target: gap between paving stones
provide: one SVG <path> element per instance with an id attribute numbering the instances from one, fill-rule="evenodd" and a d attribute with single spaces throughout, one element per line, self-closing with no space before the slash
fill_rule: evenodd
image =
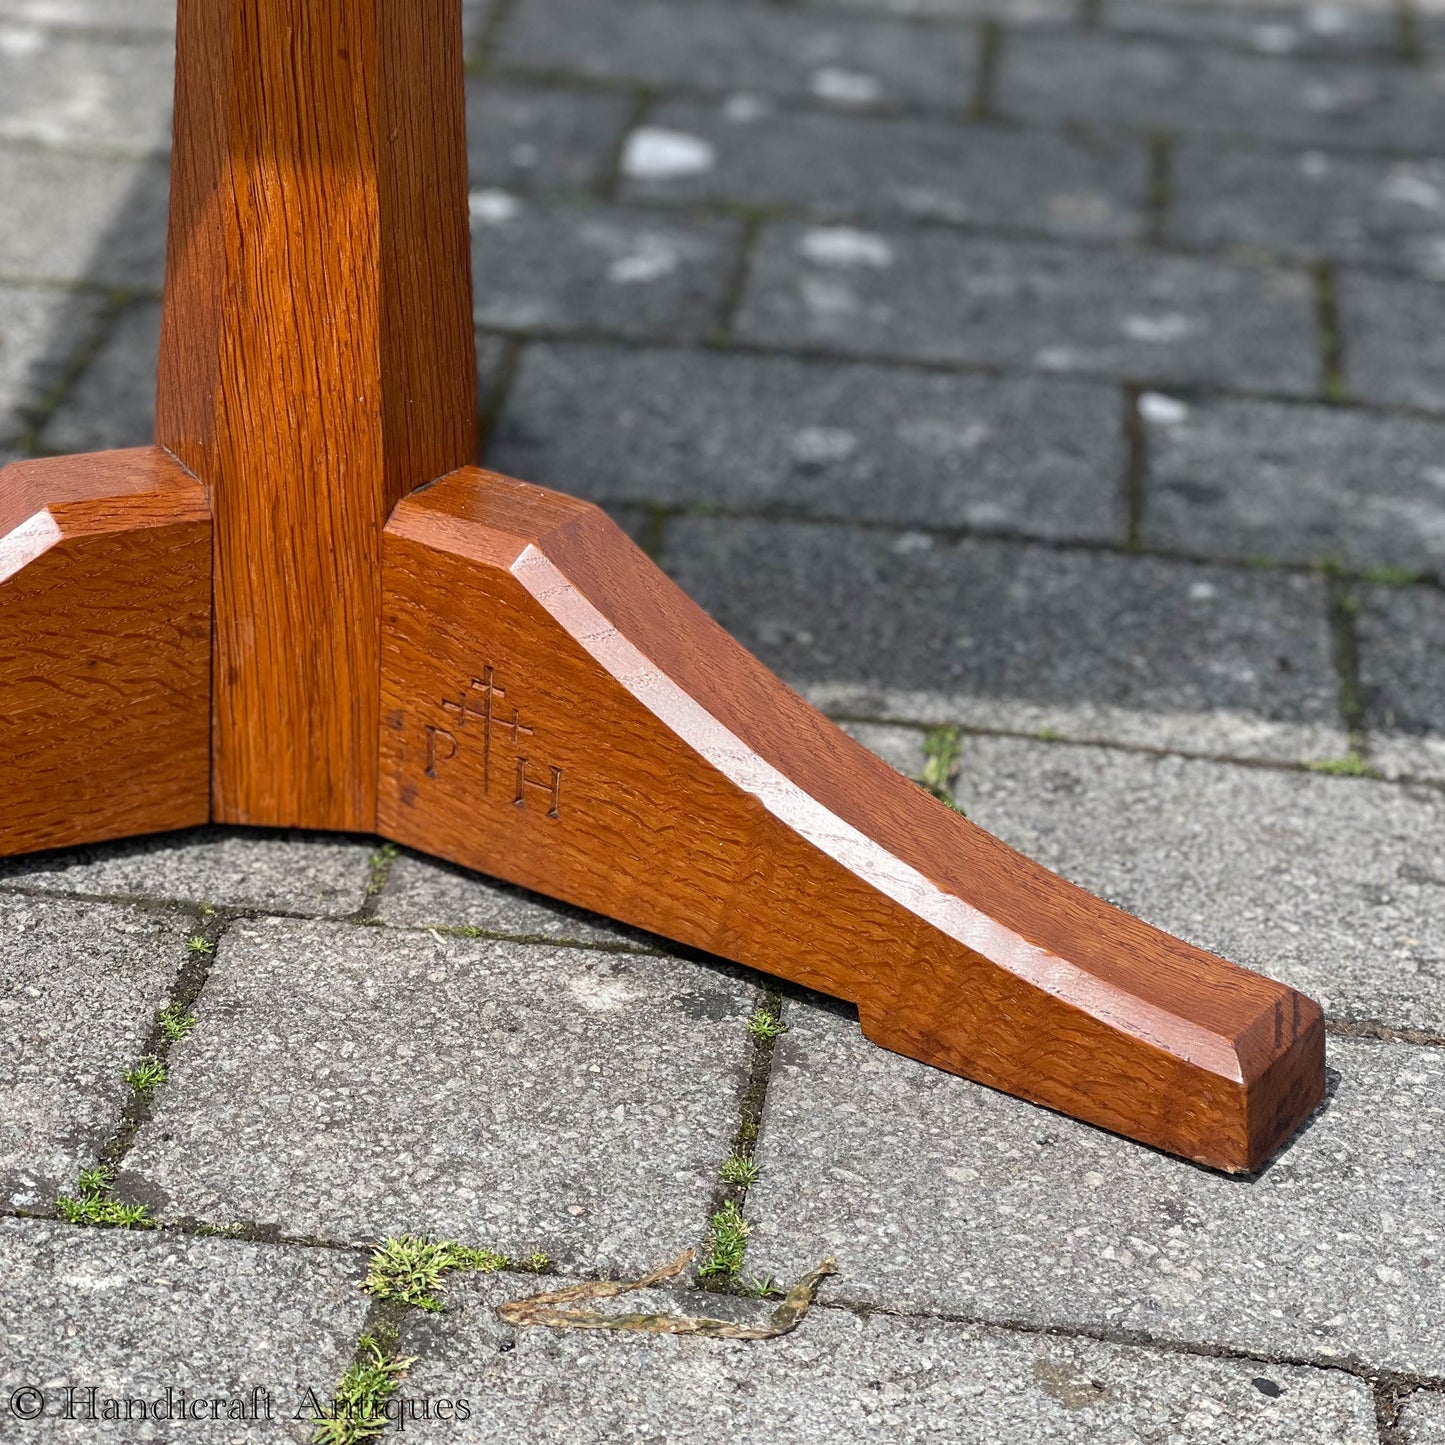
<path id="1" fill-rule="evenodd" d="M 155 1015 L 149 1032 L 131 1069 L 121 1075 L 130 1087 L 116 1125 L 92 1167 L 81 1172 L 73 1195 L 61 1195 L 47 1211 L 12 1211 L 20 1217 L 58 1218 L 65 1214 L 62 1199 L 78 1211 L 92 1205 L 101 1216 L 112 1201 L 111 1184 L 116 1170 L 131 1148 L 140 1128 L 149 1117 L 154 1094 L 167 1083 L 167 1065 L 172 1044 L 197 1024 L 193 1010 L 204 987 L 212 959 L 230 921 L 224 914 L 206 905 L 192 906 L 137 900 L 130 905 L 176 912 L 196 919 L 196 927 L 186 942 L 186 955 L 175 974 L 165 1003 Z M 101 1218 L 86 1220 L 65 1216 L 78 1225 L 94 1227 L 153 1227 L 142 1211 L 138 1217 L 122 1222 Z"/>

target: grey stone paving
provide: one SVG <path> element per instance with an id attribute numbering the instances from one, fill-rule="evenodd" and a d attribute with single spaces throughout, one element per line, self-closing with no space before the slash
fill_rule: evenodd
<path id="1" fill-rule="evenodd" d="M 719 105 L 682 102 L 657 107 L 630 136 L 623 158 L 624 194 L 675 201 L 731 201 L 811 210 L 832 217 L 893 215 L 1089 237 L 1134 238 L 1145 232 L 1149 152 L 1141 139 L 1121 140 L 980 126 L 962 130 L 954 123 L 782 111 L 733 98 Z"/>
<path id="2" fill-rule="evenodd" d="M 544 88 L 472 81 L 467 84 L 468 130 L 472 160 L 471 182 L 474 187 L 497 187 L 513 191 L 590 190 L 602 184 L 627 126 L 631 105 L 627 97 L 559 87 Z"/>
<path id="3" fill-rule="evenodd" d="M 95 1439 L 93 1426 L 8 1414 L 14 1385 L 92 1380 L 113 1390 L 334 1387 L 364 1326 L 363 1243 L 404 1230 L 552 1257 L 579 1274 L 649 1267 L 706 1238 L 727 1159 L 762 1107 L 761 1182 L 732 1194 L 754 1225 L 743 1275 L 792 1276 L 832 1249 L 842 1267 L 796 1334 L 767 1345 L 504 1331 L 490 1306 L 562 1279 L 453 1279 L 444 1316 L 402 1318 L 407 1397 L 472 1394 L 468 1422 L 406 1431 L 451 1439 L 1194 1441 L 1445 1441 L 1440 1313 L 1445 824 L 1445 420 L 1445 23 L 1434 0 L 510 0 L 464 0 L 480 384 L 488 464 L 598 500 L 724 622 L 896 769 L 917 777 L 948 727 L 963 728 L 957 795 L 977 822 L 1148 919 L 1311 990 L 1328 1008 L 1333 1095 L 1308 1130 L 1259 1179 L 1226 1180 L 876 1050 L 839 1008 L 796 997 L 771 1062 L 745 1032 L 762 980 L 455 867 L 361 839 L 211 830 L 0 863 L 0 1440 Z M 171 101 L 172 0 L 0 0 L 0 458 L 142 443 L 151 437 Z M 103 1156 L 167 1229 L 92 1232 L 47 1216 Z M 685 1287 L 652 1302 L 753 1319 L 758 1301 Z M 186 1439 L 307 1438 L 295 1421 L 265 1432 L 188 1426 Z M 169 1074 L 147 1102 L 123 1078 L 155 1049 Z M 175 1041 L 155 1021 L 175 987 L 198 1022 Z M 185 1216 L 251 1239 L 195 1239 Z M 186 949 L 200 928 L 221 937 L 215 955 Z"/>
<path id="4" fill-rule="evenodd" d="M 114 0 L 0 0 L 0 19 L 49 27 L 122 28 L 142 30 L 173 31 L 177 7 L 168 0 L 128 0 L 124 6 L 115 5 Z"/>
<path id="5" fill-rule="evenodd" d="M 1030 31 L 1010 36 L 998 79 L 998 111 L 1011 118 L 1068 120 L 1175 132 L 1228 135 L 1310 146 L 1431 151 L 1445 117 L 1445 89 L 1438 74 L 1420 68 L 1381 64 L 1345 64 L 1237 54 L 1221 47 L 1185 47 L 1125 38 Z"/>
<path id="6" fill-rule="evenodd" d="M 22 281 L 92 282 L 108 286 L 159 290 L 162 282 L 169 175 L 165 163 L 155 160 L 113 160 L 20 147 L 0 147 L 0 193 L 5 196 L 6 218 L 0 229 L 0 275 Z M 70 205 L 57 209 L 54 200 L 57 188 L 73 199 Z M 102 236 L 109 244 L 96 246 Z"/>
<path id="7" fill-rule="evenodd" d="M 1355 410 L 1239 401 L 1191 401 L 1152 392 L 1142 399 L 1141 416 L 1148 435 L 1149 477 L 1142 532 L 1146 544 L 1213 556 L 1304 562 L 1333 558 L 1355 568 L 1390 567 L 1432 573 L 1445 563 L 1445 424 Z"/>
<path id="8" fill-rule="evenodd" d="M 1061 748 L 1019 739 L 975 738 L 964 749 L 957 793 L 971 818 L 1027 854 L 1168 931 L 1296 986 L 1316 998 L 1331 1016 L 1445 1035 L 1445 799 L 1434 789 L 1383 788 L 1365 781 L 1240 767 L 1099 748 Z"/>
<path id="9" fill-rule="evenodd" d="M 1441 1445 L 1445 1440 L 1445 1397 L 1432 1393 L 1420 1393 L 1411 1396 L 1404 1404 L 1400 1416 L 1400 1429 L 1405 1445 Z"/>
<path id="10" fill-rule="evenodd" d="M 972 29 L 911 27 L 867 18 L 747 4 L 678 4 L 671 0 L 529 0 L 503 28 L 499 57 L 503 66 L 544 73 L 565 69 L 595 80 L 727 92 L 739 90 L 803 97 L 848 108 L 916 103 L 964 113 L 972 101 L 975 77 L 975 38 Z"/>
<path id="11" fill-rule="evenodd" d="M 761 1182 L 749 1194 L 754 1233 L 746 1268 L 788 1277 L 810 1266 L 821 1252 L 836 1252 L 846 1278 L 837 1295 L 852 1301 L 1004 1322 L 1117 1332 L 1327 1363 L 1360 1358 L 1437 1377 L 1445 1366 L 1445 1332 L 1438 1309 L 1438 1272 L 1445 1227 L 1437 1202 L 1444 1168 L 1445 1058 L 1438 1049 L 1335 1038 L 1329 1044 L 1336 1085 L 1326 1108 L 1263 1175 L 1242 1180 L 1208 1172 L 877 1049 L 865 1041 L 851 1015 L 798 1003 L 789 1009 L 790 1032 L 781 1040 L 760 1141 Z"/>
<path id="12" fill-rule="evenodd" d="M 687 591 L 811 701 L 846 714 L 1058 734 L 1283 760 L 1343 754 L 1322 584 L 1315 578 L 1087 552 L 1061 552 L 990 541 L 949 542 L 920 532 L 877 533 L 838 527 L 682 519 L 669 526 L 663 560 Z"/>
<path id="13" fill-rule="evenodd" d="M 1296 271 L 1237 267 L 1182 257 L 1071 249 L 1048 244 L 965 238 L 938 231 L 888 232 L 837 226 L 777 225 L 768 229 L 754 257 L 737 331 L 740 339 L 776 346 L 807 345 L 867 356 L 1106 374 L 1136 379 L 1252 388 L 1309 395 L 1320 386 L 1314 302 L 1309 277 Z"/>
<path id="14" fill-rule="evenodd" d="M 1347 384 L 1350 395 L 1366 401 L 1440 411 L 1445 410 L 1445 338 L 1432 321 L 1445 298 L 1445 286 L 1358 273 L 1344 273 L 1339 282 L 1339 305 L 1346 352 Z"/>
<path id="15" fill-rule="evenodd" d="M 562 345 L 531 347 L 524 357 L 487 459 L 500 470 L 596 499 L 637 501 L 673 507 L 773 511 L 940 528 L 962 526 L 1050 537 L 1119 541 L 1125 536 L 1123 399 L 1111 386 L 1035 377 L 1006 380 L 849 364 L 731 356 L 724 353 Z"/>
<path id="16" fill-rule="evenodd" d="M 0 1057 L 0 1203 L 9 1208 L 48 1209 L 58 1193 L 71 1191 L 80 1172 L 97 1163 L 132 1092 L 122 1076 L 134 1066 L 183 961 L 188 921 L 173 914 L 0 895 L 0 1031 L 8 1043 Z"/>
<path id="17" fill-rule="evenodd" d="M 1368 158 L 1313 150 L 1278 152 L 1189 140 L 1174 148 L 1171 165 L 1172 202 L 1166 235 L 1187 246 L 1400 268 L 1437 280 L 1445 277 L 1445 165 L 1436 160 Z"/>
<path id="18" fill-rule="evenodd" d="M 1367 588 L 1362 591 L 1357 627 L 1361 648 L 1361 678 L 1365 714 L 1374 759 L 1388 773 L 1445 781 L 1445 739 L 1441 735 L 1445 709 L 1445 671 L 1440 662 L 1445 653 L 1445 595 L 1434 589 Z"/>
<path id="19" fill-rule="evenodd" d="M 103 304 L 99 297 L 50 288 L 12 286 L 0 282 L 0 397 L 0 437 L 20 437 L 31 415 L 42 409 L 65 378 L 70 366 L 90 340 L 102 314 Z"/>
<path id="20" fill-rule="evenodd" d="M 472 192 L 473 272 L 477 283 L 475 316 L 480 326 L 511 331 L 599 331 L 657 339 L 703 339 L 718 327 L 739 237 L 739 225 L 730 220 L 681 218 L 632 208 L 544 204 L 502 190 L 482 188 Z"/>
<path id="21" fill-rule="evenodd" d="M 1102 20 L 1109 29 L 1124 34 L 1183 41 L 1206 41 L 1232 45 L 1267 56 L 1325 56 L 1345 58 L 1399 58 L 1407 46 L 1398 13 L 1388 4 L 1306 4 L 1260 3 L 1256 0 L 1231 0 L 1218 4 L 1175 3 L 1171 0 L 1104 0 Z"/>
<path id="22" fill-rule="evenodd" d="M 153 438 L 156 397 L 156 364 L 159 347 L 161 308 L 159 301 L 140 301 L 127 306 L 109 329 L 94 357 L 46 424 L 41 437 L 46 448 L 60 453 L 77 453 L 149 444 Z"/>
<path id="23" fill-rule="evenodd" d="M 944 20 L 974 20 L 995 19 L 1018 25 L 1067 23 L 1078 19 L 1079 8 L 1075 0 L 811 0 L 818 8 L 865 14 Z"/>
<path id="24" fill-rule="evenodd" d="M 408 1381 L 411 1391 L 464 1393 L 472 1410 L 465 1424 L 407 1423 L 419 1438 L 462 1442 L 668 1440 L 723 1442 L 937 1439 L 982 1440 L 1069 1440 L 1087 1422 L 1088 1439 L 1120 1445 L 1175 1439 L 1226 1442 L 1374 1442 L 1373 1404 L 1364 1383 L 1335 1371 L 1181 1357 L 1163 1352 L 940 1321 L 858 1316 L 839 1309 L 816 1310 L 804 1329 L 764 1350 L 725 1341 L 568 1336 L 535 1329 L 512 1336 L 492 1315 L 496 1303 L 534 1293 L 537 1286 L 520 1275 L 458 1285 L 447 1316 L 414 1324 L 403 1344 L 424 1357 Z M 628 1309 L 735 1315 L 744 1313 L 707 1295 L 655 1291 L 628 1298 Z M 765 1310 L 754 1305 L 744 1316 L 756 1319 Z M 825 1287 L 841 1293 L 847 1280 Z"/>
<path id="25" fill-rule="evenodd" d="M 1019 25 L 1068 23 L 1078 18 L 1079 8 L 1075 0 L 809 0 L 819 8 L 864 14 L 943 20 L 978 20 L 993 19 Z"/>
<path id="26" fill-rule="evenodd" d="M 159 1100 L 117 1179 L 118 1193 L 149 1204 L 158 1216 L 259 1224 L 302 1235 L 356 1241 L 397 1233 L 429 1233 L 522 1254 L 539 1248 L 560 1261 L 589 1268 L 641 1267 L 696 1240 L 706 1220 L 720 1164 L 729 1155 L 749 1049 L 743 1027 L 757 997 L 753 986 L 723 971 L 663 958 L 277 921 L 237 924 L 218 949 L 195 1031 L 171 1051 L 172 1090 Z"/>
<path id="27" fill-rule="evenodd" d="M 188 901 L 242 909 L 260 909 L 289 914 L 346 917 L 363 904 L 371 877 L 372 844 L 324 835 L 210 829 L 102 845 L 71 853 L 50 853 L 0 862 L 0 887 L 19 885 L 30 891 Z"/>
<path id="28" fill-rule="evenodd" d="M 282 1249 L 229 1241 L 77 1230 L 39 1221 L 0 1219 L 0 1397 L 9 1402 L 15 1389 L 38 1388 L 46 1396 L 44 1416 L 30 1424 L 6 1414 L 0 1433 L 6 1440 L 52 1442 L 115 1438 L 201 1441 L 224 1445 L 240 1439 L 309 1439 L 309 1390 L 326 1400 L 350 1362 L 367 1304 L 357 1288 L 364 1269 L 356 1256 L 333 1251 Z M 160 1401 L 204 1403 L 200 1416 L 119 1423 L 90 1417 L 92 1385 L 97 1416 L 107 1399 Z M 210 1418 L 211 1399 L 239 1402 L 254 1414 L 251 1422 Z M 253 1421 L 269 1400 L 270 1423 Z"/>
<path id="29" fill-rule="evenodd" d="M 656 949 L 657 941 L 626 927 L 442 862 L 404 851 L 394 862 L 376 906 L 376 916 L 384 923 L 395 926 L 473 930 L 524 939 Z"/>
<path id="30" fill-rule="evenodd" d="M 0 47 L 0 140 L 52 146 L 75 146 L 102 154 L 144 156 L 169 147 L 173 78 L 173 43 L 169 35 L 149 38 L 138 35 L 122 43 L 97 40 L 39 26 L 9 28 Z"/>

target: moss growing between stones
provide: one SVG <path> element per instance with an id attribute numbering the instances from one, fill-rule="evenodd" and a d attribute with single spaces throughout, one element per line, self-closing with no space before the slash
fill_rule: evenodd
<path id="1" fill-rule="evenodd" d="M 410 1235 L 387 1239 L 373 1254 L 363 1289 L 378 1299 L 419 1308 L 428 1312 L 439 1312 L 444 1308 L 441 1297 L 444 1276 L 451 1271 L 495 1272 L 508 1267 L 511 1262 L 505 1255 L 484 1249 L 467 1247 L 449 1241 L 433 1241 Z"/>
<path id="2" fill-rule="evenodd" d="M 107 1166 L 97 1166 L 82 1173 L 78 1179 L 76 1195 L 63 1195 L 56 1199 L 56 1209 L 67 1222 L 80 1225 L 121 1228 L 150 1228 L 154 1225 L 144 1206 L 124 1204 L 109 1197 L 114 1174 Z"/>
<path id="3" fill-rule="evenodd" d="M 320 1412 L 313 1420 L 315 1445 L 351 1445 L 377 1437 L 388 1429 L 387 1405 L 397 1392 L 414 1358 L 394 1355 L 394 1340 L 383 1342 L 367 1333 L 360 1338 L 356 1360 L 344 1375 L 332 1400 L 319 1408 Z"/>
<path id="4" fill-rule="evenodd" d="M 740 1206 L 735 1200 L 729 1200 L 711 1217 L 707 1253 L 697 1269 L 700 1277 L 736 1276 L 743 1262 L 751 1227 L 743 1216 Z"/>

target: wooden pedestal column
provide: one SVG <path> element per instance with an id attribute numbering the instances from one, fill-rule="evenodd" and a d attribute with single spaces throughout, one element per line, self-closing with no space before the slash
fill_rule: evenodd
<path id="1" fill-rule="evenodd" d="M 705 616 L 595 507 L 473 468 L 475 394 L 459 0 L 181 0 L 173 193 L 156 449 L 11 467 L 0 482 L 0 854 L 202 821 L 371 831 L 855 1002 L 866 1034 L 884 1046 L 1225 1170 L 1257 1169 L 1293 1132 L 1323 1095 L 1323 1021 L 1310 999 L 1156 931 L 1046 873 L 878 762 L 798 698 Z"/>
<path id="2" fill-rule="evenodd" d="M 213 810 L 219 821 L 370 831 L 375 824 L 381 532 L 393 506 L 412 489 L 474 458 L 476 378 L 472 319 L 461 32 L 454 0 L 180 0 L 172 203 L 156 439 L 210 488 L 214 513 L 215 599 Z"/>

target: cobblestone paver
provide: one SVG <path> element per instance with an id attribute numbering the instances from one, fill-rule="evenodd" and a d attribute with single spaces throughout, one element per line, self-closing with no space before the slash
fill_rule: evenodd
<path id="1" fill-rule="evenodd" d="M 364 1266 L 361 1259 L 341 1252 L 277 1248 L 238 1242 L 79 1230 L 46 1222 L 0 1219 L 0 1390 L 8 1403 L 16 1390 L 39 1389 L 47 1395 L 43 1417 L 23 1424 L 7 1409 L 7 1438 L 59 1442 L 91 1442 L 121 1428 L 134 1429 L 136 1439 L 178 1438 L 226 1445 L 238 1439 L 309 1439 L 309 1393 L 326 1400 L 351 1358 L 367 1307 L 357 1288 Z M 136 1414 L 104 1417 L 106 1401 L 196 1409 L 158 1424 Z M 240 1404 L 262 1418 L 261 1428 L 210 1409 L 210 1400 Z"/>
<path id="2" fill-rule="evenodd" d="M 365 1332 L 412 1364 L 406 1437 L 463 1441 L 963 1440 L 1427 1445 L 1445 1439 L 1445 1212 L 1445 15 L 1419 0 L 464 0 L 480 413 L 488 465 L 598 501 L 742 641 L 893 766 L 916 776 L 941 738 L 959 748 L 955 796 L 976 823 L 1147 920 L 1309 990 L 1327 1011 L 1331 1095 L 1301 1136 L 1260 1176 L 1228 1180 L 873 1048 L 848 1009 L 484 877 L 364 838 L 215 829 L 0 862 L 0 1440 L 94 1440 L 96 1423 L 61 1417 L 68 1384 L 121 1396 L 273 1394 L 270 1422 L 190 1421 L 184 1440 L 308 1439 L 304 1391 L 334 1391 Z M 0 460 L 144 443 L 152 433 L 170 135 L 172 0 L 0 0 Z M 703 1292 L 695 1267 L 640 1306 L 756 1322 L 772 1305 L 750 1296 L 835 1254 L 839 1272 L 796 1333 L 766 1344 L 505 1328 L 494 1306 L 544 1287 L 649 1267 L 708 1241 L 725 1200 L 751 1225 L 743 1265 Z M 441 1315 L 375 1303 L 358 1289 L 374 1242 L 421 1234 L 508 1253 L 511 1272 L 450 1277 Z M 787 1033 L 761 1044 L 746 1025 L 762 1000 L 781 1008 Z M 44 1419 L 22 1422 L 8 1402 L 31 1385 L 48 1397 Z M 725 1186 L 719 1171 L 740 1150 L 759 1177 Z M 468 1403 L 444 1422 L 417 1413 L 442 1397 Z"/>
<path id="3" fill-rule="evenodd" d="M 756 990 L 733 973 L 638 955 L 278 921 L 238 925 L 221 944 L 204 991 L 213 1022 L 177 1045 L 170 1059 L 175 1081 L 139 1134 L 116 1185 L 122 1195 L 148 1204 L 160 1218 L 218 1219 L 303 1235 L 358 1242 L 413 1230 L 525 1254 L 537 1247 L 573 1266 L 639 1268 L 689 1242 L 714 1190 L 716 1168 L 729 1152 L 743 1080 L 739 1059 Z"/>

